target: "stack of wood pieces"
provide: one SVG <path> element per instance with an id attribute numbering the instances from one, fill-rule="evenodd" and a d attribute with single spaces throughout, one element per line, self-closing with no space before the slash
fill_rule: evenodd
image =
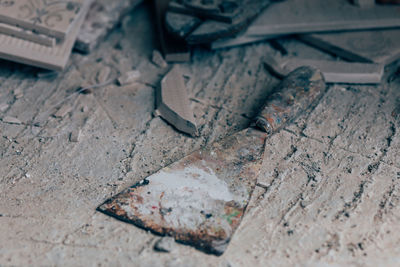
<path id="1" fill-rule="evenodd" d="M 188 45 L 208 44 L 222 38 L 231 37 L 245 29 L 257 16 L 263 10 L 274 0 L 209 0 L 154 0 L 155 6 L 156 16 L 160 38 L 161 48 L 166 61 L 171 62 L 177 62 L 188 61 L 190 58 L 190 52 Z"/>
<path id="2" fill-rule="evenodd" d="M 379 81 L 378 76 L 382 76 L 383 66 L 391 63 L 400 58 L 400 0 L 339 0 L 331 1 L 309 0 L 289 0 L 275 1 L 271 0 L 268 6 L 240 33 L 228 38 L 216 38 L 208 43 L 211 49 L 218 49 L 264 41 L 270 41 L 282 37 L 293 36 L 308 44 L 339 57 L 345 61 L 338 63 L 307 61 L 309 59 L 300 59 L 296 62 L 297 58 L 284 59 L 288 69 L 277 71 L 282 73 L 292 69 L 287 66 L 297 66 L 304 63 L 312 63 L 316 66 L 321 66 L 330 73 L 328 77 L 333 78 L 331 82 L 360 83 L 375 83 Z M 205 40 L 215 32 L 226 28 L 227 21 L 223 21 L 224 17 L 219 18 L 216 13 L 212 14 L 214 21 L 211 28 L 198 20 L 199 11 L 193 12 L 186 8 L 186 15 L 173 0 L 174 5 L 170 6 L 170 10 L 175 11 L 166 15 L 166 22 L 171 33 L 179 34 L 186 39 L 188 44 L 193 43 L 194 37 L 204 37 L 199 39 Z M 346 70 L 354 68 L 358 71 L 355 80 L 349 79 L 348 75 L 343 79 L 336 75 L 338 70 L 343 69 L 342 73 L 346 74 Z M 366 79 L 360 79 L 364 74 L 369 75 L 372 71 L 374 76 Z M 202 2 L 224 3 L 228 1 L 211 0 Z M 283 62 L 278 62 L 277 68 L 282 67 Z M 180 10 L 179 19 L 176 14 L 176 10 Z M 359 65 L 353 65 L 349 62 L 355 62 Z M 196 5 L 200 1 L 193 1 Z"/>
<path id="3" fill-rule="evenodd" d="M 211 43 L 211 47 L 215 49 L 256 42 L 288 35 L 305 35 L 313 33 L 328 33 L 333 35 L 341 31 L 345 32 L 350 31 L 374 30 L 374 32 L 380 32 L 383 30 L 397 28 L 400 34 L 400 9 L 396 6 L 377 4 L 373 1 L 367 0 L 342 0 L 330 1 L 308 0 L 286 0 L 274 4 L 267 8 L 246 30 L 236 37 L 217 41 Z"/>
<path id="4" fill-rule="evenodd" d="M 38 0 L 34 1 L 24 0 L 14 0 L 12 1 L 0 1 L 0 58 L 47 69 L 59 71 L 63 69 L 66 65 L 78 34 L 93 0 L 71 0 L 67 1 L 45 0 Z"/>

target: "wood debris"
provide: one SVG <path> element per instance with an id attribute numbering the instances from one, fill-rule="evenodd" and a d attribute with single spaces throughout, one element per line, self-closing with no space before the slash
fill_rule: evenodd
<path id="1" fill-rule="evenodd" d="M 81 129 L 77 129 L 73 130 L 70 134 L 70 139 L 69 137 L 70 142 L 78 142 L 80 141 L 81 133 Z"/>
<path id="2" fill-rule="evenodd" d="M 327 83 L 340 83 L 363 84 L 377 84 L 381 82 L 383 76 L 384 68 L 383 64 L 363 63 L 356 63 L 340 61 L 324 60 L 312 60 L 296 58 L 290 58 L 278 59 L 270 57 L 266 58 L 265 63 L 270 70 L 280 77 L 284 77 L 297 68 L 303 66 L 310 66 L 319 69 L 323 74 Z"/>
<path id="3" fill-rule="evenodd" d="M 26 30 L 20 27 L 9 25 L 4 23 L 0 23 L 0 33 L 1 33 L 12 36 L 29 41 L 42 45 L 51 47 L 55 45 L 56 43 L 56 38 L 47 36 L 47 35 L 35 33 L 35 32 L 30 30 Z"/>
<path id="4" fill-rule="evenodd" d="M 318 0 L 288 0 L 274 3 L 262 13 L 258 17 L 245 31 L 238 36 L 226 39 L 220 39 L 213 42 L 210 45 L 212 49 L 216 49 L 258 42 L 280 36 L 285 36 L 291 34 L 301 34 L 322 32 L 335 35 L 335 33 L 328 33 L 326 32 L 351 31 L 349 34 L 356 33 L 360 30 L 368 30 L 372 33 L 379 29 L 379 31 L 389 28 L 398 28 L 400 25 L 400 17 L 396 9 L 389 6 L 378 5 L 362 8 L 356 5 L 351 4 L 351 0 L 322 1 Z M 372 0 L 354 0 L 365 6 L 362 2 L 375 2 Z M 353 39 L 358 40 L 355 36 Z M 336 39 L 341 39 L 337 36 Z"/>
<path id="5" fill-rule="evenodd" d="M 39 78 L 43 78 L 56 77 L 58 74 L 58 72 L 54 71 L 42 71 L 40 72 L 39 72 L 35 75 Z"/>
<path id="6" fill-rule="evenodd" d="M 285 0 L 277 3 L 268 8 L 246 29 L 249 35 L 293 34 L 316 32 L 336 31 L 343 30 L 378 29 L 400 26 L 400 17 L 397 9 L 387 6 L 377 5 L 372 8 L 360 8 L 352 4 L 347 0 L 324 1 L 318 0 Z"/>
<path id="7" fill-rule="evenodd" d="M 324 33 L 301 35 L 299 36 L 301 40 L 316 47 L 345 59 L 358 62 L 381 63 L 387 65 L 400 58 L 400 28 L 394 29 L 387 29 L 376 31 L 358 31 L 346 32 Z"/>
<path id="8" fill-rule="evenodd" d="M 62 118 L 66 116 L 68 113 L 72 111 L 73 107 L 71 105 L 67 104 L 64 105 L 60 107 L 62 108 L 58 109 L 58 110 L 54 115 L 54 117 L 58 118 Z"/>
<path id="9" fill-rule="evenodd" d="M 120 86 L 123 86 L 134 83 L 135 82 L 141 77 L 141 75 L 140 71 L 136 70 L 131 71 L 127 72 L 119 77 L 117 81 Z"/>
<path id="10" fill-rule="evenodd" d="M 159 252 L 170 252 L 174 251 L 177 247 L 177 245 L 174 238 L 166 236 L 161 238 L 156 242 L 153 249 Z"/>
<path id="11" fill-rule="evenodd" d="M 107 66 L 104 66 L 100 68 L 96 76 L 96 79 L 97 83 L 102 84 L 108 81 L 109 77 L 111 73 L 111 68 Z"/>
<path id="12" fill-rule="evenodd" d="M 20 88 L 18 88 L 13 91 L 13 92 L 15 99 L 19 99 L 23 97 L 23 94 L 24 96 L 22 89 Z"/>
<path id="13" fill-rule="evenodd" d="M 0 8 L 0 23 L 9 25 L 15 28 L 4 30 L 0 34 L 0 58 L 51 70 L 59 71 L 63 70 L 67 63 L 80 28 L 88 11 L 89 7 L 93 0 L 79 0 L 69 3 L 62 1 L 55 2 L 50 5 L 45 1 L 36 1 L 34 7 L 41 11 L 40 20 L 34 17 L 35 12 L 25 12 L 28 6 L 33 5 L 32 1 L 24 0 L 10 2 Z M 27 36 L 25 32 L 16 31 L 15 27 L 20 28 L 24 31 L 32 31 Z M 57 11 L 57 19 L 53 19 L 55 8 Z M 37 42 L 46 41 L 51 41 L 46 44 L 41 44 Z M 54 46 L 50 44 L 54 42 L 54 38 L 58 39 Z M 41 38 L 42 35 L 46 35 L 49 39 Z M 51 19 L 52 23 L 48 23 Z"/>
<path id="14" fill-rule="evenodd" d="M 166 29 L 174 35 L 181 37 L 190 45 L 210 43 L 219 39 L 233 36 L 244 30 L 254 19 L 259 14 L 267 7 L 272 4 L 270 0 L 242 0 L 220 1 L 208 1 L 172 0 L 169 4 L 168 11 L 165 18 Z"/>
<path id="15" fill-rule="evenodd" d="M 279 35 L 275 35 L 255 36 L 251 36 L 246 32 L 234 38 L 226 38 L 214 41 L 215 42 L 210 43 L 209 47 L 212 49 L 219 49 L 233 47 L 251 43 L 255 43 L 279 37 Z"/>
<path id="16" fill-rule="evenodd" d="M 0 105 L 0 112 L 3 112 L 8 109 L 9 105 L 7 103 L 3 103 L 1 104 Z"/>
<path id="17" fill-rule="evenodd" d="M 8 116 L 6 116 L 2 118 L 2 120 L 4 123 L 13 124 L 19 125 L 23 123 L 18 119 L 14 117 Z"/>
<path id="18" fill-rule="evenodd" d="M 161 54 L 158 50 L 154 50 L 152 56 L 152 61 L 153 63 L 161 68 L 166 68 L 168 66 L 167 62 L 166 62 Z"/>
<path id="19" fill-rule="evenodd" d="M 198 130 L 190 104 L 186 88 L 183 77 L 177 65 L 175 65 L 167 75 L 161 80 L 161 86 L 157 89 L 156 98 L 157 113 L 177 129 L 192 136 L 198 136 Z"/>
<path id="20" fill-rule="evenodd" d="M 159 42 L 161 47 L 162 52 L 167 62 L 185 62 L 190 60 L 190 51 L 188 46 L 184 40 L 169 33 L 167 28 L 165 24 L 165 14 L 166 16 L 169 1 L 161 0 L 154 0 L 154 6 L 156 18 L 156 22 Z"/>

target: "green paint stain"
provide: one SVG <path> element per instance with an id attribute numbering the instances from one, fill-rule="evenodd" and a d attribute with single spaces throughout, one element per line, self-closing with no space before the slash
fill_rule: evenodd
<path id="1" fill-rule="evenodd" d="M 236 210 L 237 211 L 232 212 L 234 213 L 228 214 L 226 214 L 222 217 L 227 220 L 229 224 L 230 224 L 234 223 L 232 222 L 232 218 L 237 217 L 240 213 L 240 212 Z"/>

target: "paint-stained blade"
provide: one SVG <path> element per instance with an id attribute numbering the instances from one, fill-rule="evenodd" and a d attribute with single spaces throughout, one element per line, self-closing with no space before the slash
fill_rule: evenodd
<path id="1" fill-rule="evenodd" d="M 268 134 L 252 129 L 247 129 L 213 144 L 209 148 L 197 151 L 190 155 L 150 176 L 141 182 L 126 190 L 100 206 L 99 210 L 120 219 L 160 234 L 173 236 L 177 240 L 184 243 L 190 244 L 207 252 L 218 254 L 222 254 L 235 230 L 239 225 L 253 189 L 262 163 L 265 139 Z"/>
<path id="2" fill-rule="evenodd" d="M 223 253 L 236 229 L 238 228 L 256 182 L 262 162 L 264 150 L 264 143 L 267 136 L 278 131 L 302 112 L 313 106 L 322 96 L 326 88 L 322 73 L 313 68 L 302 67 L 289 74 L 279 85 L 267 101 L 263 109 L 256 118 L 256 125 L 265 132 L 249 128 L 219 141 L 206 148 L 193 153 L 152 175 L 106 202 L 98 208 L 102 212 L 160 234 L 173 236 L 177 241 L 192 245 L 207 252 L 219 255 Z"/>

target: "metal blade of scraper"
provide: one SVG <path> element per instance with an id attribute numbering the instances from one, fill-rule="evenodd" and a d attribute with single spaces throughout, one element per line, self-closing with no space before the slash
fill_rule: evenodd
<path id="1" fill-rule="evenodd" d="M 283 80 L 268 100 L 263 110 L 257 118 L 255 123 L 265 131 L 249 128 L 227 137 L 187 156 L 150 176 L 102 204 L 98 210 L 122 220 L 159 234 L 172 236 L 177 241 L 194 246 L 206 252 L 221 255 L 225 250 L 231 238 L 241 221 L 255 185 L 262 164 L 265 140 L 268 136 L 282 128 L 285 124 L 312 105 L 321 97 L 325 90 L 325 83 L 320 71 L 307 67 L 301 67 L 290 74 Z"/>

